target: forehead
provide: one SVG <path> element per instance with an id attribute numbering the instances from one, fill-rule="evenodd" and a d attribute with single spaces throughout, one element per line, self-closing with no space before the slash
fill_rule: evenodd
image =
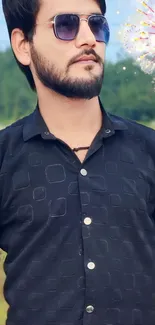
<path id="1" fill-rule="evenodd" d="M 101 11 L 97 0 L 42 0 L 40 10 L 38 14 L 38 18 L 39 20 L 44 19 L 44 20 L 48 19 L 48 18 L 60 13 L 73 13 L 71 12 L 78 13 L 83 13 L 87 14 L 95 12 L 99 12 L 100 13 Z M 80 7 L 80 11 L 79 9 Z"/>

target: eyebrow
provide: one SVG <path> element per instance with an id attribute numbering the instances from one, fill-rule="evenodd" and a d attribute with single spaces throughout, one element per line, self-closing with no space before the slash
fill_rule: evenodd
<path id="1" fill-rule="evenodd" d="M 90 15 L 104 15 L 101 13 L 96 12 L 94 13 L 90 13 Z"/>

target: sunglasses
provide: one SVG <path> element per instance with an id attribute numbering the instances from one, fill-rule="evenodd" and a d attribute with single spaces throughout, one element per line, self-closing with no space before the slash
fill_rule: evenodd
<path id="1" fill-rule="evenodd" d="M 56 38 L 66 41 L 70 41 L 75 39 L 79 31 L 80 25 L 80 21 L 83 21 L 81 20 L 87 21 L 90 28 L 95 37 L 96 41 L 103 42 L 106 44 L 109 42 L 110 34 L 109 26 L 105 17 L 101 14 L 97 14 L 89 15 L 88 18 L 83 18 L 79 17 L 82 15 L 72 14 L 60 14 L 55 16 L 54 16 L 51 22 L 53 23 L 54 27 L 54 31 Z"/>

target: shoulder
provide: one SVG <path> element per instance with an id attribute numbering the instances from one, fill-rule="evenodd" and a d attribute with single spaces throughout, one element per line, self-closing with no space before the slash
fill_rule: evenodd
<path id="1" fill-rule="evenodd" d="M 122 145 L 124 142 L 124 145 L 128 145 L 135 150 L 137 150 L 139 146 L 140 147 L 146 155 L 150 155 L 153 159 L 155 162 L 155 130 L 147 126 L 141 124 L 135 121 L 118 116 L 117 115 L 109 114 L 111 119 L 116 127 L 117 123 L 118 125 L 122 125 L 122 131 L 120 137 L 121 137 Z"/>
<path id="2" fill-rule="evenodd" d="M 132 120 L 115 115 L 110 113 L 109 115 L 112 121 L 117 124 L 117 123 L 121 125 L 121 124 L 124 125 L 124 130 L 126 131 L 126 135 L 127 134 L 133 135 L 133 137 L 139 136 L 145 139 L 155 140 L 155 130 L 150 127 L 144 125 L 133 120 Z"/>
<path id="3" fill-rule="evenodd" d="M 28 121 L 29 118 L 31 114 L 19 120 L 18 120 L 10 125 L 0 130 L 0 166 L 7 153 L 10 152 L 11 146 L 12 148 L 12 143 L 13 143 L 18 146 L 19 145 L 24 142 L 23 139 L 23 130 L 24 126 Z"/>
<path id="4" fill-rule="evenodd" d="M 28 120 L 32 114 L 29 115 L 24 117 L 20 119 L 6 127 L 0 130 L 0 143 L 1 143 L 5 140 L 10 140 L 8 139 L 13 137 L 11 136 L 17 135 L 21 135 L 22 131 L 23 133 L 23 129 L 24 125 L 28 122 Z"/>

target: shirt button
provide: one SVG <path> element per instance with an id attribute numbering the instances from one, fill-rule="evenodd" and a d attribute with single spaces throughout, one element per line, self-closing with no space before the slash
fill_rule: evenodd
<path id="1" fill-rule="evenodd" d="M 84 219 L 84 224 L 86 225 L 90 225 L 92 222 L 91 218 L 87 217 Z"/>
<path id="2" fill-rule="evenodd" d="M 95 267 L 95 263 L 91 262 L 90 261 L 87 265 L 88 269 L 93 270 Z"/>
<path id="3" fill-rule="evenodd" d="M 43 133 L 47 136 L 50 135 L 50 132 L 46 131 Z"/>
<path id="4" fill-rule="evenodd" d="M 95 308 L 91 305 L 87 306 L 86 309 L 87 313 L 93 313 L 94 309 Z"/>
<path id="5" fill-rule="evenodd" d="M 111 132 L 111 130 L 110 129 L 106 129 L 105 132 L 106 134 L 110 134 Z"/>
<path id="6" fill-rule="evenodd" d="M 82 176 L 87 176 L 87 170 L 83 169 L 82 168 L 80 172 Z"/>

